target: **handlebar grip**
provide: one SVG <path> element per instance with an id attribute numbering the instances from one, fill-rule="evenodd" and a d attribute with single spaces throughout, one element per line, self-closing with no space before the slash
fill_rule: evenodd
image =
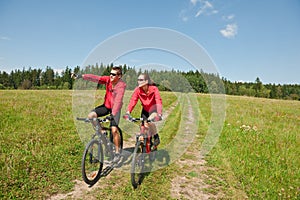
<path id="1" fill-rule="evenodd" d="M 83 121 L 85 121 L 89 118 L 84 118 L 76 117 L 76 120 Z"/>

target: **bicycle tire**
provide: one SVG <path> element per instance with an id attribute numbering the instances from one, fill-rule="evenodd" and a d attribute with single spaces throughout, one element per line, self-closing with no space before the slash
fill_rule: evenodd
<path id="1" fill-rule="evenodd" d="M 92 139 L 86 146 L 86 147 L 83 154 L 81 166 L 82 170 L 82 177 L 85 182 L 89 185 L 93 185 L 100 179 L 102 170 L 103 168 L 103 149 L 101 144 L 99 140 L 95 139 Z"/>
<path id="2" fill-rule="evenodd" d="M 137 141 L 133 154 L 132 162 L 131 167 L 131 180 L 132 186 L 136 189 L 139 184 L 140 186 L 141 182 L 144 169 L 144 157 L 143 153 L 141 149 L 141 142 L 139 141 Z"/>

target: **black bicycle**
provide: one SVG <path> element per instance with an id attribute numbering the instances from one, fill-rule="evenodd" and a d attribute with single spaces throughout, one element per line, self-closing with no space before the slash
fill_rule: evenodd
<path id="1" fill-rule="evenodd" d="M 138 185 L 142 183 L 143 178 L 146 171 L 145 169 L 146 155 L 149 155 L 149 159 L 152 163 L 155 159 L 156 149 L 152 149 L 153 146 L 151 134 L 150 135 L 149 130 L 146 130 L 143 124 L 140 127 L 140 133 L 136 134 L 136 142 L 133 154 L 131 166 L 131 180 L 132 186 L 136 189 Z M 143 118 L 134 118 L 131 117 L 127 119 L 129 120 L 127 121 L 134 122 L 144 121 Z M 144 120 L 147 122 L 153 122 L 155 121 L 148 120 Z"/>
<path id="2" fill-rule="evenodd" d="M 77 118 L 77 120 L 83 121 L 89 123 L 91 123 L 95 131 L 90 141 L 86 146 L 83 154 L 81 166 L 82 170 L 82 175 L 83 179 L 87 184 L 91 186 L 95 184 L 101 177 L 106 176 L 119 164 L 113 163 L 113 159 L 115 154 L 115 146 L 113 140 L 113 135 L 109 126 L 104 126 L 104 123 L 110 121 L 109 118 L 91 118 L 93 119 L 85 118 Z M 117 126 L 120 138 L 119 142 L 120 152 L 121 153 L 123 146 L 123 137 L 121 129 Z"/>

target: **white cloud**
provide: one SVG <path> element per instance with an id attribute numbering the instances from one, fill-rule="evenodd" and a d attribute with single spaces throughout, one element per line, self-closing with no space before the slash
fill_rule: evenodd
<path id="1" fill-rule="evenodd" d="M 196 18 L 202 15 L 207 16 L 218 14 L 219 12 L 214 6 L 212 2 L 214 1 L 210 0 L 190 0 L 189 8 L 185 10 L 181 10 L 180 14 L 179 15 L 180 19 L 185 22 L 189 20 L 191 16 L 195 15 L 193 16 Z M 233 38 L 237 35 L 238 27 L 236 23 L 234 23 L 235 15 L 233 14 L 229 14 L 231 15 L 223 15 L 222 18 L 223 21 L 227 22 L 227 24 L 224 29 L 220 30 L 221 35 L 226 38 Z"/>
<path id="2" fill-rule="evenodd" d="M 182 10 L 179 15 L 180 19 L 185 22 L 188 21 L 189 18 L 186 14 L 186 10 Z"/>
<path id="3" fill-rule="evenodd" d="M 193 6 L 195 6 L 199 0 L 190 0 L 190 2 L 191 2 Z"/>
<path id="4" fill-rule="evenodd" d="M 190 3 L 189 8 L 181 10 L 179 14 L 179 18 L 184 22 L 187 22 L 193 16 L 196 18 L 200 16 L 201 15 L 207 15 L 205 16 L 213 15 L 218 13 L 218 10 L 216 10 L 211 2 L 207 0 L 190 0 Z"/>
<path id="5" fill-rule="evenodd" d="M 213 8 L 213 6 L 210 2 L 206 1 L 203 2 L 205 7 L 209 8 Z"/>
<path id="6" fill-rule="evenodd" d="M 216 14 L 218 13 L 218 10 L 214 9 L 214 8 L 213 4 L 208 1 L 207 1 L 206 1 L 201 0 L 197 2 L 200 2 L 201 5 L 198 11 L 195 16 L 196 17 L 197 17 L 203 14 L 207 15 Z M 196 1 L 194 0 L 193 0 L 194 3 Z M 197 5 L 195 4 L 197 3 L 193 4 L 193 5 Z M 192 0 L 190 1 L 192 2 Z"/>
<path id="7" fill-rule="evenodd" d="M 184 20 L 184 22 L 188 21 L 189 18 L 187 16 L 183 16 L 181 18 L 183 22 Z"/>
<path id="8" fill-rule="evenodd" d="M 210 13 L 212 14 L 216 14 L 220 11 L 217 10 L 214 10 Z"/>
<path id="9" fill-rule="evenodd" d="M 10 38 L 5 36 L 0 36 L 0 39 L 3 40 L 10 40 Z"/>
<path id="10" fill-rule="evenodd" d="M 220 30 L 220 32 L 222 35 L 223 36 L 226 38 L 234 38 L 237 34 L 238 27 L 237 24 L 227 24 L 225 28 L 225 29 Z"/>
<path id="11" fill-rule="evenodd" d="M 224 16 L 221 18 L 226 21 L 230 21 L 234 19 L 235 17 L 235 15 L 234 14 L 230 14 L 232 15 Z"/>

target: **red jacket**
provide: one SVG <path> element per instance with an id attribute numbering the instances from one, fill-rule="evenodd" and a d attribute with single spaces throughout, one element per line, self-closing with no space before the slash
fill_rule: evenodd
<path id="1" fill-rule="evenodd" d="M 123 104 L 123 98 L 125 91 L 126 87 L 126 83 L 120 79 L 114 87 L 113 86 L 110 80 L 110 77 L 108 76 L 99 76 L 91 74 L 84 74 L 83 77 L 84 80 L 86 80 L 98 83 L 99 84 L 105 84 L 106 88 L 106 92 L 104 102 L 105 107 L 112 110 L 112 115 L 116 115 L 121 109 Z"/>
<path id="2" fill-rule="evenodd" d="M 155 111 L 159 114 L 162 114 L 162 101 L 158 88 L 155 86 L 149 85 L 148 91 L 147 95 L 142 88 L 138 87 L 135 89 L 129 103 L 127 111 L 128 111 L 131 113 L 138 101 L 139 99 L 141 102 L 144 110 L 150 113 Z"/>

